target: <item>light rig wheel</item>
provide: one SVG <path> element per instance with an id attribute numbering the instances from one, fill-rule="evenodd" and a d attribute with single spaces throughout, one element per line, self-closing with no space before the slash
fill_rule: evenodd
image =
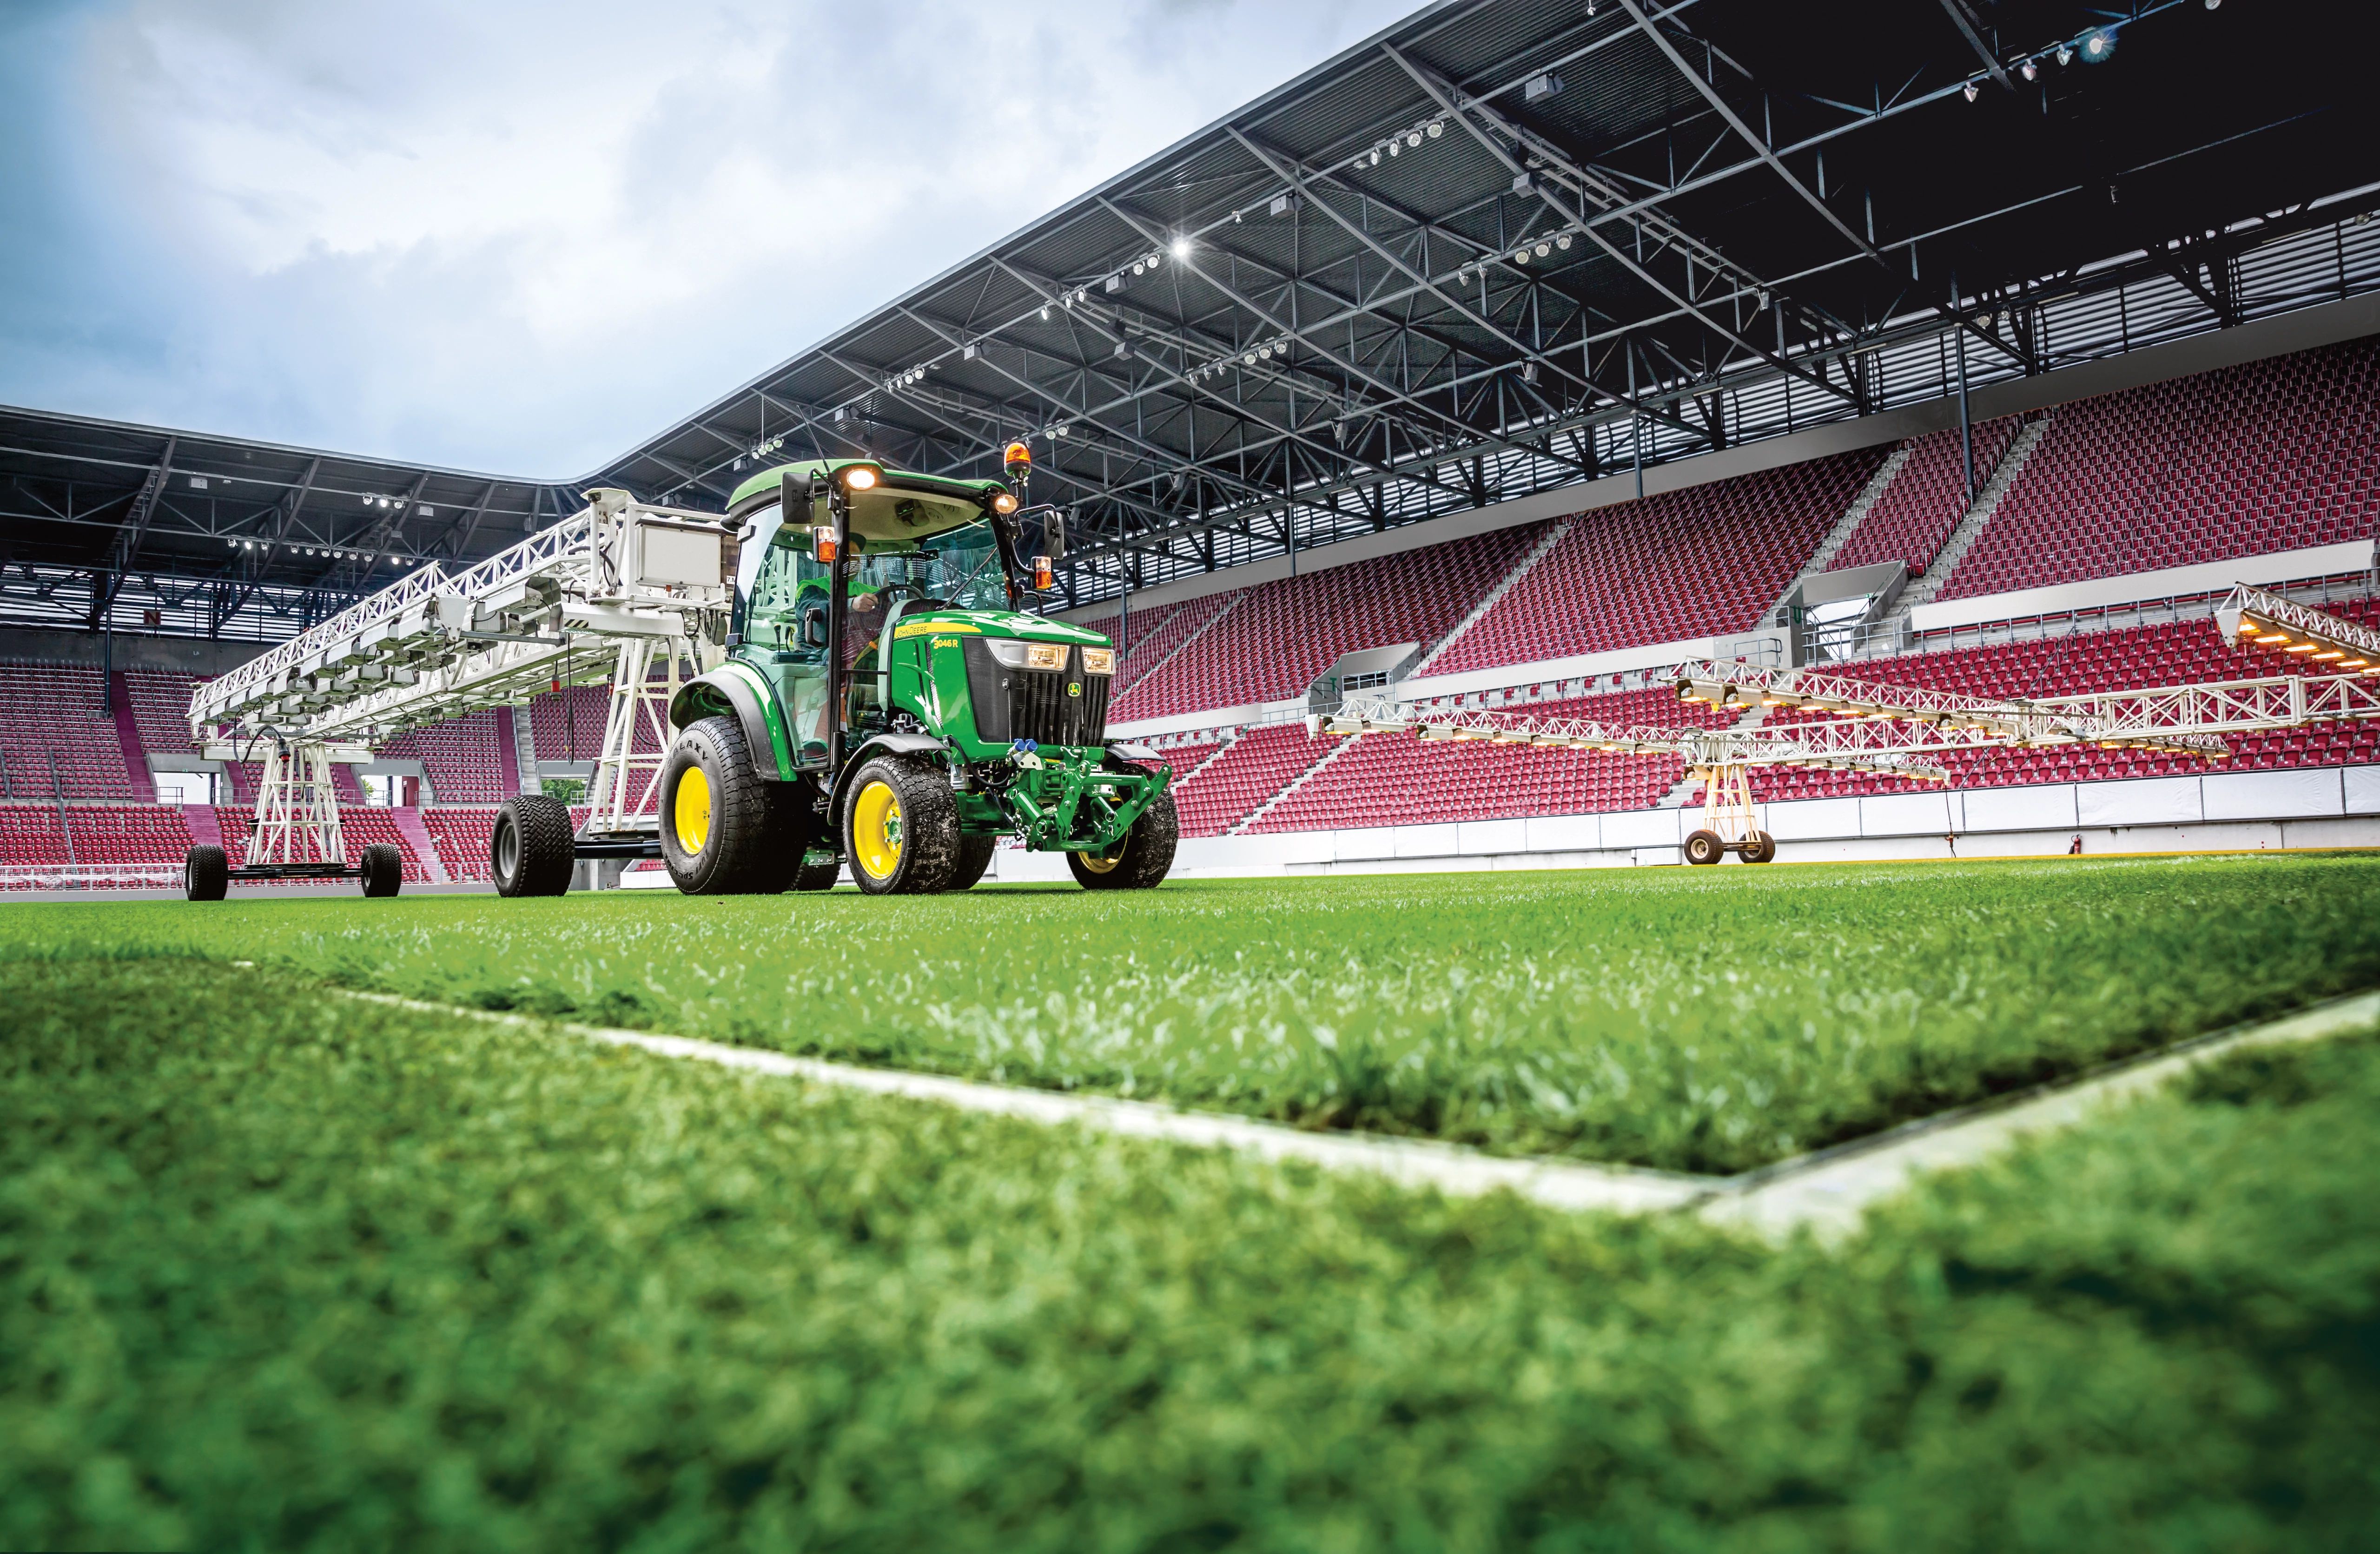
<path id="1" fill-rule="evenodd" d="M 1689 833 L 1683 844 L 1683 852 L 1686 862 L 1692 865 L 1715 865 L 1722 859 L 1726 851 L 1725 844 L 1717 832 L 1705 829 L 1698 829 Z"/>
<path id="2" fill-rule="evenodd" d="M 220 901 L 226 898 L 229 870 L 226 852 L 220 845 L 200 844 L 190 847 L 186 855 L 185 872 L 186 898 L 192 901 Z"/>
<path id="3" fill-rule="evenodd" d="M 500 809 L 491 841 L 491 875 L 501 896 L 560 896 L 567 892 L 576 857 L 568 807 L 548 796 L 521 795 L 506 800 Z"/>
<path id="4" fill-rule="evenodd" d="M 369 898 L 385 898 L 397 896 L 401 888 L 403 869 L 403 854 L 395 844 L 382 843 L 365 846 L 359 863 L 359 879 L 363 895 Z"/>

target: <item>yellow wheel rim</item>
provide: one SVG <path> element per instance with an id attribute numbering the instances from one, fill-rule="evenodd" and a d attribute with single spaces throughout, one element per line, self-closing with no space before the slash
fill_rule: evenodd
<path id="1" fill-rule="evenodd" d="M 1082 865 L 1088 872 L 1103 875 L 1115 869 L 1122 862 L 1123 848 L 1120 844 L 1112 856 L 1105 856 L 1087 852 L 1079 855 Z"/>
<path id="2" fill-rule="evenodd" d="M 698 855 L 706 844 L 711 818 L 711 798 L 707 775 L 699 766 L 689 765 L 682 773 L 675 791 L 673 807 L 673 823 L 681 850 L 690 856 Z"/>
<path id="3" fill-rule="evenodd" d="M 882 782 L 869 782 L 860 792 L 854 803 L 852 829 L 855 860 L 871 878 L 879 880 L 890 878 L 898 867 L 903 847 L 901 806 L 892 787 Z"/>

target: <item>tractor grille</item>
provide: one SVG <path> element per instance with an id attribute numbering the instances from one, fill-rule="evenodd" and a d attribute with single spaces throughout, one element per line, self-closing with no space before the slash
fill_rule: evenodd
<path id="1" fill-rule="evenodd" d="M 996 662 L 982 640 L 969 640 L 965 648 L 971 697 L 980 738 L 998 744 L 1024 737 L 1047 746 L 1097 746 L 1104 743 L 1106 712 L 1111 676 L 1083 674 L 1080 648 L 1070 649 L 1067 668 L 1060 672 L 1012 669 Z M 1080 686 L 1078 694 L 1069 695 L 1069 685 Z"/>

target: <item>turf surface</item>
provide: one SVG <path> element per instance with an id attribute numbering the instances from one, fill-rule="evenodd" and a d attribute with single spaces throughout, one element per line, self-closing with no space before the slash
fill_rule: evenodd
<path id="1" fill-rule="evenodd" d="M 2380 1040 L 2263 1054 L 1891 1206 L 1847 1247 L 1767 1249 L 1682 1221 L 1559 1217 L 1505 1198 L 1452 1202 L 1241 1159 L 826 1092 L 539 1033 L 336 1000 L 267 969 L 63 958 L 0 966 L 0 1548 L 1055 1549 L 2356 1549 L 2380 1515 Z"/>
<path id="2" fill-rule="evenodd" d="M 1006 889 L 936 898 L 690 898 L 637 892 L 514 903 L 488 897 L 0 906 L 0 957 L 92 954 L 244 959 L 341 984 L 1008 1082 L 1161 1099 L 1309 1125 L 1427 1135 L 1512 1150 L 1712 1172 L 1741 1170 L 2180 1038 L 2380 982 L 2380 859 L 2344 855 L 1371 878 L 1180 884 L 1144 896 Z"/>

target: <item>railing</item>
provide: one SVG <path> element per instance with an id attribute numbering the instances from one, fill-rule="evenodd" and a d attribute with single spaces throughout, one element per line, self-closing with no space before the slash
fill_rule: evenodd
<path id="1" fill-rule="evenodd" d="M 125 864 L 0 865 L 0 891 L 130 889 L 182 886 L 185 879 L 181 866 Z"/>

